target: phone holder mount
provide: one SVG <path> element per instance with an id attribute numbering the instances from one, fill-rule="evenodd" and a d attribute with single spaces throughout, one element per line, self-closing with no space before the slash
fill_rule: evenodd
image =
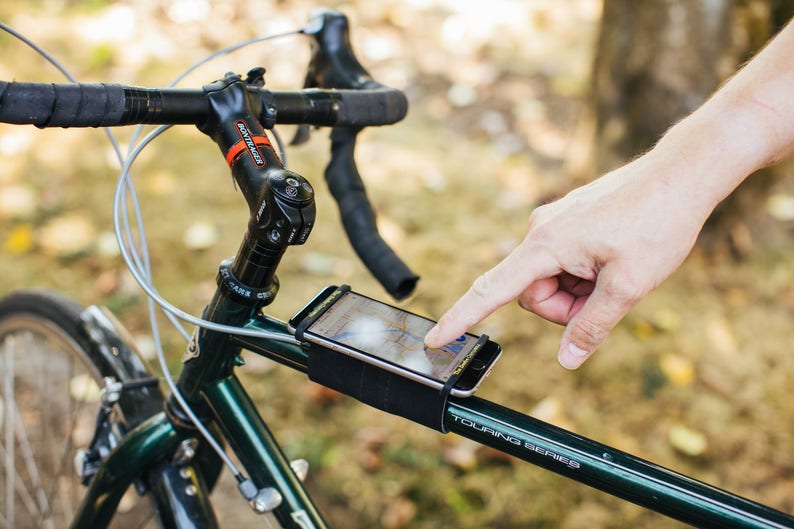
<path id="1" fill-rule="evenodd" d="M 336 351 L 303 340 L 303 332 L 327 310 L 341 295 L 350 290 L 349 286 L 343 285 L 338 287 L 305 318 L 296 328 L 295 337 L 308 346 L 308 375 L 311 380 L 342 393 L 383 411 L 403 417 L 443 433 L 447 433 L 444 423 L 444 418 L 448 399 L 453 388 L 467 366 L 489 339 L 487 335 L 482 335 L 474 347 L 461 361 L 443 387 L 439 390 Z"/>

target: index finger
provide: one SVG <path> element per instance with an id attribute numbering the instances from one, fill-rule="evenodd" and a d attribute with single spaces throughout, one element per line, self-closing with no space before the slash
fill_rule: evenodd
<path id="1" fill-rule="evenodd" d="M 541 251 L 528 256 L 524 245 L 519 245 L 502 261 L 479 277 L 468 290 L 439 320 L 437 324 L 425 337 L 425 344 L 430 347 L 440 347 L 451 342 L 491 314 L 497 309 L 515 299 L 535 280 L 559 273 L 559 265 L 545 252 Z"/>

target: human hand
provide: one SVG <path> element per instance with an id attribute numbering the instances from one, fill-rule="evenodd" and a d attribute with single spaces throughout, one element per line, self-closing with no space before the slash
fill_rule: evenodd
<path id="1" fill-rule="evenodd" d="M 714 205 L 693 193 L 686 177 L 673 168 L 676 164 L 652 152 L 586 186 L 573 191 L 558 201 L 539 207 L 531 214 L 527 236 L 504 260 L 478 278 L 467 292 L 441 318 L 425 339 L 427 345 L 437 347 L 448 343 L 500 307 L 516 298 L 521 307 L 546 319 L 566 326 L 559 346 L 558 359 L 563 368 L 576 369 L 589 357 L 628 311 L 676 269 L 690 251 L 703 224 Z"/>
<path id="2" fill-rule="evenodd" d="M 794 100 L 790 97 L 794 71 L 790 51 L 794 45 L 794 22 L 788 24 L 761 52 L 695 112 L 671 128 L 651 151 L 629 164 L 532 212 L 526 238 L 500 263 L 477 279 L 469 290 L 454 304 L 425 339 L 428 346 L 438 347 L 449 342 L 514 298 L 522 307 L 549 320 L 566 325 L 557 356 L 564 368 L 578 368 L 595 350 L 614 327 L 633 306 L 677 268 L 690 251 L 705 220 L 717 204 L 753 172 L 794 154 Z"/>

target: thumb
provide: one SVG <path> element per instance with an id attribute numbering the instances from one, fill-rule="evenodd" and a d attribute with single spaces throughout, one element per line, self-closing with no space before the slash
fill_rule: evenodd
<path id="1" fill-rule="evenodd" d="M 606 338 L 612 330 L 641 297 L 630 292 L 615 281 L 607 269 L 603 269 L 597 279 L 595 288 L 586 301 L 579 310 L 569 321 L 563 334 L 558 353 L 558 361 L 565 369 L 576 369 L 589 358 Z"/>

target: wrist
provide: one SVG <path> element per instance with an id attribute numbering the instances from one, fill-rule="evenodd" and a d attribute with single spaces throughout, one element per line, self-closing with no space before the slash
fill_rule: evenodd
<path id="1" fill-rule="evenodd" d="M 666 172 L 666 177 L 679 183 L 693 191 L 693 196 L 709 213 L 744 180 L 752 173 L 772 163 L 771 141 L 768 133 L 758 118 L 758 113 L 747 105 L 731 103 L 722 98 L 711 100 L 695 112 L 671 128 L 649 154 L 663 163 L 670 164 L 672 170 Z"/>

